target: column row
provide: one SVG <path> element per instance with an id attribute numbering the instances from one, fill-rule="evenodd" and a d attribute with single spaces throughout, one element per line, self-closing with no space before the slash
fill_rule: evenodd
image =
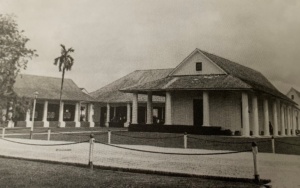
<path id="1" fill-rule="evenodd" d="M 58 126 L 61 127 L 65 127 L 66 123 L 63 119 L 64 119 L 64 106 L 65 106 L 64 102 L 61 102 L 59 106 L 58 117 Z M 48 108 L 49 104 L 48 101 L 44 101 L 42 118 L 43 126 L 44 127 L 49 127 L 49 121 L 47 120 L 48 116 Z M 75 106 L 75 111 L 73 115 L 72 115 L 74 118 L 75 127 L 80 127 L 81 123 L 80 122 L 80 103 L 76 103 Z M 88 114 L 87 118 L 90 127 L 94 127 L 95 124 L 93 119 L 94 113 L 94 108 L 93 104 L 89 104 L 88 107 Z M 32 125 L 32 121 L 30 121 L 31 110 L 29 108 L 26 113 L 26 119 L 25 117 L 26 127 L 31 127 Z"/>
<path id="2" fill-rule="evenodd" d="M 296 135 L 296 129 L 298 129 L 298 110 L 289 105 L 280 104 L 280 101 L 277 99 L 272 101 L 272 117 L 273 126 L 271 123 L 269 116 L 269 102 L 267 98 L 263 98 L 263 128 L 264 136 L 270 136 L 271 132 L 272 132 L 274 136 L 278 136 L 279 129 L 280 131 L 280 135 L 283 136 L 288 135 L 286 136 Z M 250 136 L 250 122 L 251 122 L 253 126 L 253 136 L 259 136 L 259 119 L 258 100 L 256 95 L 252 95 L 252 120 L 250 121 L 249 114 L 248 94 L 246 92 L 242 92 L 242 121 L 243 131 L 242 136 Z M 278 119 L 282 119 L 281 120 L 279 125 Z"/>

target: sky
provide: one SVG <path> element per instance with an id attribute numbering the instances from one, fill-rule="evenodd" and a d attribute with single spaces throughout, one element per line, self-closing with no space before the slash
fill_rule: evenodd
<path id="1" fill-rule="evenodd" d="M 296 0 L 182 0 L 0 0 L 0 14 L 15 14 L 20 30 L 25 30 L 25 35 L 29 38 L 28 47 L 37 50 L 39 57 L 32 59 L 28 64 L 28 68 L 20 73 L 57 77 L 61 77 L 58 67 L 53 65 L 54 59 L 60 55 L 60 44 L 64 44 L 67 48 L 71 47 L 76 50 L 72 55 L 75 60 L 72 70 L 66 73 L 66 77 L 73 79 L 78 86 L 86 88 L 90 93 L 136 70 L 174 68 L 196 48 L 218 55 L 259 71 L 263 74 L 285 95 L 292 86 L 300 91 L 300 1 Z"/>

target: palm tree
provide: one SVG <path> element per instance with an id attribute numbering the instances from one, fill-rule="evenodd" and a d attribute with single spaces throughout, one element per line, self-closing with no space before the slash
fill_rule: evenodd
<path id="1" fill-rule="evenodd" d="M 69 55 L 70 53 L 74 52 L 74 49 L 70 48 L 67 50 L 66 50 L 65 46 L 61 44 L 60 46 L 62 47 L 61 52 L 61 56 L 57 57 L 54 61 L 54 65 L 58 65 L 60 73 L 62 71 L 61 89 L 60 90 L 60 104 L 61 106 L 62 95 L 64 79 L 65 71 L 70 71 L 74 63 L 74 59 Z"/>

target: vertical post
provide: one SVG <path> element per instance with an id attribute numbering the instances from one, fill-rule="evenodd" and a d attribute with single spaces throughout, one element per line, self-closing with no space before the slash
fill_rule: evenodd
<path id="1" fill-rule="evenodd" d="M 89 163 L 88 164 L 91 170 L 93 170 L 93 156 L 94 144 L 95 138 L 94 140 L 94 136 L 92 133 L 90 136 L 90 141 L 89 156 Z"/>
<path id="2" fill-rule="evenodd" d="M 260 182 L 260 178 L 258 172 L 257 156 L 258 152 L 258 148 L 256 143 L 254 142 L 252 142 L 252 151 L 253 155 L 254 167 L 254 174 L 255 182 L 258 183 Z"/>
<path id="3" fill-rule="evenodd" d="M 184 149 L 187 149 L 187 133 L 185 131 L 184 136 Z"/>
<path id="4" fill-rule="evenodd" d="M 273 103 L 273 122 L 274 126 L 273 133 L 274 136 L 278 136 L 278 120 L 277 107 L 277 103 L 279 102 L 275 101 Z"/>
<path id="5" fill-rule="evenodd" d="M 130 122 L 131 116 L 131 110 L 130 103 L 127 103 L 127 120 L 124 124 L 124 127 L 129 127 L 129 125 L 131 121 Z"/>
<path id="6" fill-rule="evenodd" d="M 62 101 L 60 102 L 59 115 L 59 127 L 65 127 L 65 122 L 63 121 L 64 109 L 64 102 Z"/>
<path id="7" fill-rule="evenodd" d="M 291 122 L 290 111 L 290 107 L 287 107 L 287 135 L 290 136 L 291 136 Z"/>
<path id="8" fill-rule="evenodd" d="M 275 140 L 273 136 L 272 135 L 272 140 L 271 138 L 272 144 L 272 153 L 276 154 L 275 153 Z"/>
<path id="9" fill-rule="evenodd" d="M 171 94 L 170 92 L 166 92 L 165 107 L 165 125 L 172 125 L 172 103 Z"/>
<path id="10" fill-rule="evenodd" d="M 265 98 L 263 102 L 264 116 L 264 136 L 270 136 L 269 123 L 269 115 L 268 100 L 266 99 Z"/>
<path id="11" fill-rule="evenodd" d="M 106 118 L 105 126 L 108 127 L 109 127 L 110 117 L 110 105 L 111 104 L 107 103 L 107 107 Z"/>
<path id="12" fill-rule="evenodd" d="M 243 134 L 241 135 L 246 136 L 250 136 L 249 118 L 249 111 L 248 98 L 248 94 L 246 92 L 242 92 L 242 116 L 243 130 Z"/>
<path id="13" fill-rule="evenodd" d="M 147 96 L 147 119 L 146 124 L 153 124 L 153 114 L 152 99 L 152 94 L 150 91 Z"/>
<path id="14" fill-rule="evenodd" d="M 49 127 L 49 121 L 47 121 L 48 107 L 48 101 L 45 101 L 44 104 L 43 113 L 43 117 L 42 122 L 43 120 L 43 126 L 45 127 Z"/>
<path id="15" fill-rule="evenodd" d="M 295 109 L 292 108 L 292 123 L 293 121 L 292 130 L 292 135 L 295 136 L 296 136 L 296 125 L 297 127 L 296 122 L 296 113 Z"/>
<path id="16" fill-rule="evenodd" d="M 108 144 L 111 144 L 111 132 L 112 131 L 108 130 Z"/>
<path id="17" fill-rule="evenodd" d="M 132 124 L 137 124 L 138 122 L 138 95 L 137 93 L 133 93 L 132 109 Z"/>
<path id="18" fill-rule="evenodd" d="M 209 116 L 210 118 L 209 111 L 209 95 L 208 91 L 203 91 L 203 126 L 210 126 L 210 121 Z"/>
<path id="19" fill-rule="evenodd" d="M 5 127 L 3 127 L 2 130 L 2 138 L 6 137 L 5 136 Z"/>
<path id="20" fill-rule="evenodd" d="M 50 140 L 51 130 L 49 127 L 48 131 L 48 135 L 47 140 L 49 141 Z"/>
<path id="21" fill-rule="evenodd" d="M 94 127 L 95 125 L 95 123 L 93 119 L 94 113 L 94 107 L 92 103 L 91 103 L 89 104 L 88 105 L 88 117 L 89 127 Z"/>
<path id="22" fill-rule="evenodd" d="M 285 136 L 285 114 L 284 105 L 282 105 L 281 108 L 281 136 Z"/>
<path id="23" fill-rule="evenodd" d="M 33 129 L 34 125 L 35 113 L 36 104 L 36 100 L 38 93 L 39 92 L 35 92 L 34 97 L 33 111 L 32 114 L 32 124 L 30 132 L 30 139 L 34 138 L 33 137 Z"/>
<path id="24" fill-rule="evenodd" d="M 75 127 L 80 127 L 79 113 L 80 111 L 80 104 L 78 101 L 75 105 L 75 112 L 74 117 Z"/>
<path id="25" fill-rule="evenodd" d="M 253 95 L 252 99 L 252 103 L 253 119 L 253 136 L 259 136 L 259 126 L 258 111 L 258 100 L 256 95 Z"/>

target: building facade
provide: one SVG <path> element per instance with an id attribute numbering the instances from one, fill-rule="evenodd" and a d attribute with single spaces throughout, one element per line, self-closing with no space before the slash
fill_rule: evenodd
<path id="1" fill-rule="evenodd" d="M 17 78 L 14 87 L 14 89 L 18 96 L 26 98 L 32 103 L 33 103 L 36 91 L 37 93 L 34 117 L 32 117 L 32 111 L 28 110 L 26 114 L 21 115 L 17 120 L 14 126 L 17 127 L 31 127 L 33 118 L 34 118 L 34 127 L 95 127 L 94 118 L 94 99 L 87 94 L 81 91 L 81 89 L 70 79 L 65 79 L 62 95 L 62 101 L 60 104 L 60 90 L 61 78 L 57 78 L 40 76 L 20 74 Z"/>
<path id="2" fill-rule="evenodd" d="M 295 103 L 290 99 L 280 92 L 259 72 L 229 60 L 201 50 L 196 49 L 165 77 L 156 80 L 138 84 L 121 89 L 122 92 L 128 93 L 132 93 L 132 124 L 138 124 L 138 95 L 147 95 L 147 119 L 146 124 L 152 124 L 151 117 L 153 116 L 152 103 L 152 96 L 158 96 L 165 97 L 165 119 L 164 123 L 166 126 L 179 125 L 186 126 L 219 127 L 237 132 L 244 136 L 268 136 L 272 134 L 275 136 L 281 135 L 286 136 L 296 135 L 296 130 L 299 129 L 298 117 L 299 111 Z"/>

